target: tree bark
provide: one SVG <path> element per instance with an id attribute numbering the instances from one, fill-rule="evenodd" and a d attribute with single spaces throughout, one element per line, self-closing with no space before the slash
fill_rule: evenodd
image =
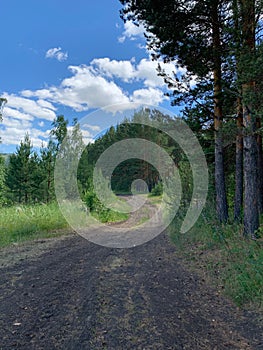
<path id="1" fill-rule="evenodd" d="M 244 182 L 245 186 L 244 191 L 244 235 L 253 239 L 255 238 L 255 233 L 259 226 L 258 197 L 258 173 L 257 169 L 258 163 L 258 150 L 256 136 L 256 119 L 253 115 L 253 104 L 252 99 L 255 89 L 255 82 L 250 80 L 242 84 L 243 108 L 244 134 Z M 241 9 L 243 46 L 242 49 L 241 54 L 246 61 L 247 57 L 251 60 L 255 52 L 255 0 L 240 0 Z M 243 68 L 244 70 L 248 68 Z"/>
<path id="2" fill-rule="evenodd" d="M 258 154 L 257 143 L 255 133 L 255 123 L 247 109 L 248 108 L 244 108 L 244 122 L 246 129 L 247 134 L 244 138 L 244 182 L 245 186 L 244 201 L 244 235 L 248 237 L 255 238 L 255 232 L 259 226 L 258 198 L 258 179 L 257 168 Z"/>
<path id="3" fill-rule="evenodd" d="M 242 109 L 241 100 L 239 97 L 238 101 L 237 122 L 237 126 L 236 149 L 236 160 L 235 183 L 235 196 L 234 215 L 234 219 L 237 221 L 241 221 L 241 216 L 243 201 L 243 129 L 243 116 Z"/>
<path id="4" fill-rule="evenodd" d="M 214 1 L 212 10 L 213 36 L 214 62 L 213 76 L 214 78 L 214 118 L 215 140 L 215 180 L 216 200 L 216 204 L 217 216 L 220 222 L 225 223 L 228 219 L 228 209 L 226 191 L 225 181 L 224 164 L 223 151 L 222 126 L 223 117 L 222 102 L 222 88 L 221 81 L 222 77 L 221 66 L 222 65 L 221 58 L 221 52 L 220 27 L 218 15 L 218 1 Z"/>
<path id="5" fill-rule="evenodd" d="M 263 212 L 263 160 L 262 141 L 262 137 L 259 133 L 257 136 L 258 157 L 258 209 L 260 214 L 262 214 Z M 261 126 L 261 121 L 258 117 L 257 119 L 257 128 L 258 130 Z"/>

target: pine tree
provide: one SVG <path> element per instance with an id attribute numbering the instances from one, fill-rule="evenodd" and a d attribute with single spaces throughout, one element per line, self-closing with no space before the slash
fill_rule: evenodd
<path id="1" fill-rule="evenodd" d="M 39 184 L 37 180 L 39 178 L 38 169 L 38 155 L 33 153 L 31 141 L 28 134 L 26 134 L 24 139 L 17 148 L 16 153 L 12 154 L 9 159 L 9 163 L 7 171 L 7 184 L 11 198 L 15 202 L 23 203 L 27 204 L 38 199 L 38 195 L 37 193 Z"/>
<path id="2" fill-rule="evenodd" d="M 258 164 L 258 154 L 256 132 L 257 125 L 256 123 L 254 97 L 255 96 L 256 82 L 253 78 L 253 72 L 249 70 L 255 60 L 256 44 L 255 35 L 256 25 L 255 0 L 239 0 L 242 34 L 242 46 L 239 58 L 241 70 L 239 79 L 240 78 L 242 82 L 242 97 L 243 111 L 244 133 L 244 181 L 245 185 L 244 194 L 244 234 L 253 238 L 255 237 L 255 232 L 259 226 L 258 197 L 258 172 L 257 168 Z"/>
<path id="3" fill-rule="evenodd" d="M 5 163 L 5 159 L 0 155 L 0 206 L 4 204 L 6 195 L 5 177 L 6 171 Z"/>
<path id="4" fill-rule="evenodd" d="M 48 203 L 55 199 L 54 182 L 54 171 L 56 152 L 56 144 L 51 140 L 49 140 L 47 147 L 42 147 L 40 150 L 41 159 L 40 163 L 40 167 L 43 180 L 42 181 L 40 185 L 41 190 L 42 194 L 42 199 L 43 201 Z"/>

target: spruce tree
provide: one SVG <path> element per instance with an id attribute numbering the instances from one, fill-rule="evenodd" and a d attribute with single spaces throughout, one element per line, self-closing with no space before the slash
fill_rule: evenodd
<path id="1" fill-rule="evenodd" d="M 15 202 L 23 203 L 27 204 L 33 201 L 37 200 L 38 194 L 37 196 L 38 184 L 36 180 L 38 177 L 37 173 L 38 169 L 38 164 L 37 155 L 33 153 L 31 141 L 28 134 L 26 134 L 24 139 L 17 148 L 16 153 L 12 154 L 9 159 L 9 163 L 7 171 L 7 184 L 9 192 L 11 199 Z"/>

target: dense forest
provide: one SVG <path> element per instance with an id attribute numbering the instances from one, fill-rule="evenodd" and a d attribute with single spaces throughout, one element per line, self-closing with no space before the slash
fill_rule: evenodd
<path id="1" fill-rule="evenodd" d="M 162 1 L 122 0 L 123 8 L 121 15 L 124 20 L 131 20 L 136 24 L 144 25 L 148 47 L 152 52 L 153 59 L 162 59 L 166 61 L 175 61 L 178 68 L 184 69 L 184 73 L 169 76 L 159 68 L 159 74 L 163 76 L 171 92 L 172 104 L 177 105 L 184 104 L 184 116 L 195 131 L 199 133 L 210 124 L 214 131 L 214 178 L 217 216 L 220 222 L 225 223 L 229 218 L 229 207 L 225 169 L 227 147 L 225 129 L 228 125 L 236 139 L 235 191 L 234 216 L 237 221 L 243 220 L 245 235 L 254 238 L 259 226 L 259 215 L 263 211 L 262 140 L 261 130 L 262 116 L 262 79 L 263 73 L 262 56 L 262 1 L 246 0 L 227 1 L 223 0 L 198 1 L 168 0 Z"/>
<path id="2" fill-rule="evenodd" d="M 77 178 L 80 196 L 92 210 L 102 206 L 94 192 L 93 177 L 94 168 L 101 154 L 116 142 L 131 138 L 143 138 L 156 143 L 169 154 L 177 166 L 183 168 L 186 175 L 189 170 L 189 164 L 182 151 L 175 141 L 164 132 L 150 126 L 150 121 L 157 121 L 162 124 L 164 131 L 176 126 L 176 119 L 164 114 L 157 110 L 142 109 L 134 114 L 132 118 L 110 128 L 101 136 L 85 147 L 79 124 L 75 118 L 72 126 L 68 127 L 68 122 L 63 115 L 59 115 L 53 123 L 49 141 L 46 147 L 42 146 L 38 152 L 34 151 L 29 135 L 25 135 L 15 153 L 1 158 L 1 205 L 9 206 L 17 203 L 24 204 L 49 203 L 56 200 L 54 181 L 54 172 L 56 157 L 61 156 L 69 163 L 69 154 L 73 153 L 72 159 L 80 159 L 77 163 Z M 114 170 L 111 180 L 111 186 L 113 191 L 118 194 L 122 193 L 131 194 L 131 184 L 138 179 L 144 180 L 148 187 L 147 192 L 158 195 L 162 195 L 162 180 L 156 168 L 151 164 L 141 159 L 132 158 L 120 163 Z M 62 184 L 66 189 L 68 199 L 73 199 L 72 189 L 67 187 L 70 181 L 70 171 Z M 158 167 L 166 168 L 163 159 L 158 159 Z M 186 186 L 190 186 L 191 180 L 191 172 L 187 178 Z M 145 192 L 145 188 L 137 188 L 137 192 Z M 142 124 L 147 120 L 149 125 Z M 184 192 L 190 194 L 190 190 Z"/>

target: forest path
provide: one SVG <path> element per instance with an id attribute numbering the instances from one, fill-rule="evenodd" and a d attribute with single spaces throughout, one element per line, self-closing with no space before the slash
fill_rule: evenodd
<path id="1" fill-rule="evenodd" d="M 78 349 L 108 349 L 112 350 L 147 349 L 165 350 L 172 349 L 254 349 L 258 350 L 263 349 L 262 329 L 253 324 L 253 314 L 245 314 L 207 285 L 196 275 L 183 266 L 183 261 L 177 257 L 176 248 L 164 233 L 144 245 L 128 249 L 116 249 L 99 246 L 91 243 L 79 236 L 73 235 L 58 239 L 44 240 L 2 250 L 3 255 L 0 279 L 0 349 Z"/>

